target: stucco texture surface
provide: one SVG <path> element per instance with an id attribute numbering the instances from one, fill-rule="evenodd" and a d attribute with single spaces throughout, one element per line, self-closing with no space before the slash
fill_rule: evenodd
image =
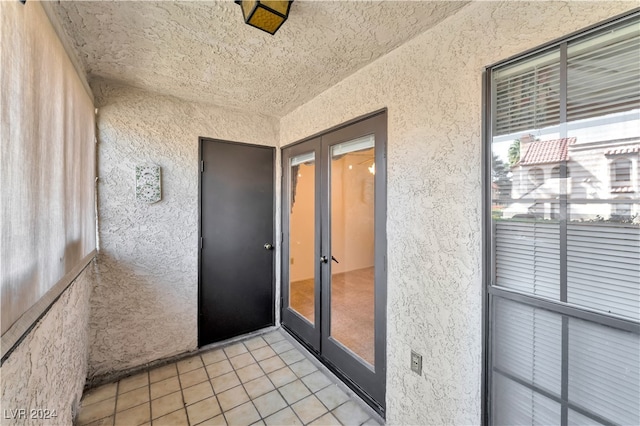
<path id="1" fill-rule="evenodd" d="M 64 28 L 74 41 L 89 77 L 116 80 L 125 84 L 198 102 L 204 100 L 222 106 L 281 116 L 325 90 L 360 68 L 431 27 L 464 5 L 463 1 L 443 2 L 417 1 L 296 1 L 291 6 L 291 17 L 274 36 L 246 25 L 242 18 L 241 8 L 231 1 L 116 1 L 57 1 L 54 8 L 61 18 Z"/>
<path id="2" fill-rule="evenodd" d="M 431 29 L 359 71 L 281 119 L 281 146 L 383 107 L 388 108 L 388 231 L 387 420 L 389 424 L 433 425 L 438 424 L 477 424 L 481 423 L 482 307 L 481 163 L 482 71 L 486 66 L 633 8 L 638 3 L 602 2 L 474 2 Z M 423 355 L 423 375 L 410 372 L 410 349 Z"/>
<path id="3" fill-rule="evenodd" d="M 197 349 L 198 281 L 198 220 L 199 136 L 273 146 L 277 144 L 278 122 L 268 117 L 183 101 L 101 81 L 92 83 L 98 109 L 99 243 L 98 270 L 91 307 L 89 378 L 139 366 L 152 361 Z M 161 167 L 162 201 L 152 204 L 139 203 L 135 198 L 135 165 L 154 164 Z"/>
<path id="4" fill-rule="evenodd" d="M 74 412 L 81 398 L 87 372 L 90 296 L 95 265 L 94 260 L 84 270 L 29 333 L 0 368 L 2 387 L 1 407 L 2 413 L 1 425 L 72 425 Z M 49 415 L 55 410 L 55 416 L 48 419 L 41 418 L 39 410 L 49 410 Z M 11 413 L 21 409 L 26 410 L 23 418 Z"/>

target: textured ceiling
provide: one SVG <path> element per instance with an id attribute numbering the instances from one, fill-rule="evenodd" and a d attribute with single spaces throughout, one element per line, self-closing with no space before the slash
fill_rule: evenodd
<path id="1" fill-rule="evenodd" d="M 277 116 L 284 115 L 364 66 L 439 22 L 465 5 L 462 1 L 371 2 L 367 1 L 294 1 L 287 21 L 274 36 L 243 24 L 240 6 L 230 1 L 161 2 L 99 1 L 60 1 L 55 8 L 65 30 L 75 45 L 90 80 L 105 79 L 189 100 L 205 102 Z"/>

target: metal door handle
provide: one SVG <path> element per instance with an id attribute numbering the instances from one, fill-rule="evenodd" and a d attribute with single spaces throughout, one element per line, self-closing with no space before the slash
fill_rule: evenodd
<path id="1" fill-rule="evenodd" d="M 327 256 L 321 256 L 320 259 L 321 263 L 327 263 L 328 261 L 328 260 Z"/>
<path id="2" fill-rule="evenodd" d="M 267 250 L 273 250 L 273 245 L 269 243 L 265 243 L 263 247 Z"/>

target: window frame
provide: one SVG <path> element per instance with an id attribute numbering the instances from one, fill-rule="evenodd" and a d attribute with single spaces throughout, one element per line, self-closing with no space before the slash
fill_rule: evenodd
<path id="1" fill-rule="evenodd" d="M 562 424 L 567 424 L 567 412 L 569 408 L 576 410 L 568 400 L 566 393 L 568 378 L 567 370 L 568 360 L 567 338 L 569 317 L 637 334 L 640 334 L 640 322 L 587 308 L 569 305 L 564 302 L 539 298 L 502 287 L 492 286 L 492 280 L 495 273 L 495 261 L 493 251 L 492 210 L 492 165 L 493 117 L 495 113 L 492 101 L 493 97 L 492 70 L 548 52 L 556 48 L 560 49 L 561 73 L 560 102 L 561 106 L 560 125 L 567 122 L 567 89 L 567 45 L 572 41 L 586 37 L 607 27 L 621 25 L 640 16 L 640 8 L 636 8 L 526 51 L 485 67 L 482 74 L 482 213 L 482 277 L 483 281 L 482 302 L 482 354 L 481 421 L 483 425 L 491 424 L 491 410 L 492 337 L 493 319 L 491 314 L 496 297 L 549 311 L 561 315 L 563 324 L 562 351 Z M 569 177 L 568 165 L 561 165 L 560 170 L 560 177 Z M 560 260 L 566 273 L 566 240 L 563 260 L 562 255 Z M 587 413 L 593 418 L 598 418 L 597 413 Z M 566 301 L 566 278 L 563 292 Z M 601 422 L 607 423 L 607 419 L 600 418 Z"/>

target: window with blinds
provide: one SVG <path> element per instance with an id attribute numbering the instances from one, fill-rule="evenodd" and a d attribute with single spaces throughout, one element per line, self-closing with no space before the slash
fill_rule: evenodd
<path id="1" fill-rule="evenodd" d="M 490 424 L 523 424 L 640 424 L 640 15 L 636 13 L 616 21 L 560 41 L 537 52 L 487 69 L 490 98 L 487 113 L 491 173 L 487 173 L 487 192 L 491 199 L 487 210 L 488 268 L 487 412 Z"/>

